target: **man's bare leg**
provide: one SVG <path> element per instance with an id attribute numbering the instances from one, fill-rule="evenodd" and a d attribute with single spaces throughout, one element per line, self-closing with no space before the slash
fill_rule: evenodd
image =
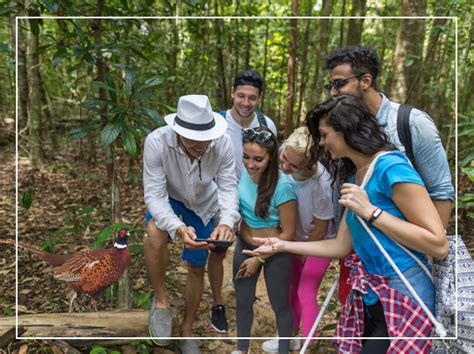
<path id="1" fill-rule="evenodd" d="M 149 276 L 155 295 L 155 308 L 170 308 L 170 303 L 165 282 L 165 277 L 166 271 L 169 261 L 169 256 L 167 247 L 168 233 L 165 231 L 158 229 L 151 219 L 147 226 L 147 232 L 148 236 L 144 238 L 144 256 Z"/>
<path id="2" fill-rule="evenodd" d="M 187 337 L 193 336 L 192 326 L 195 320 L 202 297 L 204 285 L 204 267 L 194 266 L 188 263 L 188 267 L 187 282 L 185 292 L 185 314 L 184 319 L 182 325 L 182 336 Z"/>

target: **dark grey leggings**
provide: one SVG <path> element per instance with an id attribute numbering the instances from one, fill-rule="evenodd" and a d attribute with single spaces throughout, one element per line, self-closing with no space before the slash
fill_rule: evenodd
<path id="1" fill-rule="evenodd" d="M 257 272 L 251 277 L 234 280 L 237 303 L 236 311 L 237 329 L 237 337 L 250 337 L 253 318 L 253 307 L 256 297 L 256 284 L 262 268 L 264 269 L 264 276 L 270 303 L 275 314 L 277 323 L 278 333 L 280 337 L 292 337 L 292 332 L 293 314 L 289 302 L 289 293 L 291 270 L 291 261 L 290 254 L 284 253 L 278 253 L 267 259 L 264 267 L 260 266 Z M 249 257 L 242 253 L 242 249 L 253 249 L 256 248 L 238 239 L 235 249 L 233 261 L 233 275 L 234 279 L 237 272 L 242 262 Z M 248 351 L 249 347 L 249 339 L 238 339 L 237 344 L 237 349 L 243 351 Z M 289 353 L 289 340 L 279 340 L 279 353 Z"/>

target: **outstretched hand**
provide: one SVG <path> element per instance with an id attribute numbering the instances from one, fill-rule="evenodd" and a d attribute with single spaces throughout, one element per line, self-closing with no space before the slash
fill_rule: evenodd
<path id="1" fill-rule="evenodd" d="M 277 237 L 263 238 L 257 237 L 253 237 L 252 240 L 256 243 L 262 244 L 259 247 L 253 250 L 243 250 L 242 253 L 252 256 L 260 256 L 264 255 L 273 254 L 280 252 L 284 246 L 285 242 Z"/>

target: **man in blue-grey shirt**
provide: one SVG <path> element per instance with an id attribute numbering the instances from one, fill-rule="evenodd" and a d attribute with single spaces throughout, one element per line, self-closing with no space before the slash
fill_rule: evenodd
<path id="1" fill-rule="evenodd" d="M 388 136 L 390 141 L 403 152 L 404 148 L 400 141 L 397 129 L 397 117 L 400 104 L 391 101 L 378 90 L 377 79 L 380 68 L 380 62 L 374 49 L 366 46 L 351 46 L 335 50 L 326 57 L 325 68 L 330 72 L 330 82 L 324 86 L 331 96 L 336 96 L 346 94 L 362 98 Z M 427 113 L 414 108 L 410 114 L 410 130 L 412 138 L 412 147 L 416 168 L 422 178 L 440 216 L 446 229 L 450 219 L 453 199 L 455 195 L 446 154 L 441 141 L 436 125 Z M 343 272 L 341 268 L 341 279 L 339 293 L 339 299 L 344 302 L 349 289 L 341 289 L 345 284 Z"/>

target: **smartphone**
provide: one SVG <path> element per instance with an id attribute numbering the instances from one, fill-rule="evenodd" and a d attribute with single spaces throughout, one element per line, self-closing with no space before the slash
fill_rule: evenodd
<path id="1" fill-rule="evenodd" d="M 232 245 L 233 241 L 229 240 L 219 240 L 207 239 L 197 238 L 193 241 L 200 242 L 202 242 L 211 243 L 217 246 L 228 247 Z"/>
<path id="2" fill-rule="evenodd" d="M 246 270 L 246 267 L 241 267 L 243 268 L 240 268 L 236 274 L 235 279 L 239 279 L 242 278 L 242 277 Z"/>

